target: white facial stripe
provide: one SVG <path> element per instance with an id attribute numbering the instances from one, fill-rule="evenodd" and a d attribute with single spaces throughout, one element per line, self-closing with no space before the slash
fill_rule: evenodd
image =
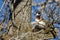
<path id="1" fill-rule="evenodd" d="M 40 15 L 38 13 L 35 15 Z"/>

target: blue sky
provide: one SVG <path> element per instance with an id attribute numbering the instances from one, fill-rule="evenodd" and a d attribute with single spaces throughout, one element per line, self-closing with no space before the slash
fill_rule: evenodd
<path id="1" fill-rule="evenodd" d="M 7 23 L 8 23 L 9 19 L 10 12 L 9 11 L 9 7 L 5 6 L 3 6 L 2 10 L 0 12 L 0 21 L 1 23 L 4 19 L 5 17 L 6 19 L 3 23 L 4 27 L 3 25 L 4 28 Z M 4 4 L 3 0 L 0 0 L 0 7 L 1 9 L 3 2 Z M 6 16 L 5 14 L 6 12 Z M 10 4 L 10 3 L 9 2 L 9 4 Z"/>
<path id="2" fill-rule="evenodd" d="M 4 18 L 4 16 L 2 16 L 4 12 L 4 10 L 3 8 L 1 12 L 0 10 L 0 23 Z M 0 0 L 0 9 L 2 6 L 3 2 L 4 1 Z"/>
<path id="3" fill-rule="evenodd" d="M 46 2 L 46 0 L 32 0 L 32 2 L 39 3 Z"/>

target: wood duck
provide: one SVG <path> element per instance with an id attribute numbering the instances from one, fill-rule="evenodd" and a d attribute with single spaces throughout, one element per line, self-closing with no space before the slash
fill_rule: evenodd
<path id="1" fill-rule="evenodd" d="M 32 24 L 35 24 L 35 28 L 34 26 L 33 30 L 36 31 L 40 30 L 45 27 L 46 23 L 44 22 L 47 22 L 40 17 L 41 16 L 40 11 L 37 11 L 36 13 L 36 17 L 34 23 Z"/>
<path id="2" fill-rule="evenodd" d="M 32 30 L 33 32 L 37 32 L 40 31 L 41 29 L 44 29 L 45 32 L 43 33 L 48 34 L 50 32 L 51 32 L 54 38 L 56 37 L 56 34 L 53 28 L 48 27 L 51 26 L 51 24 L 49 24 L 50 23 L 40 17 L 41 14 L 40 14 L 40 12 L 38 12 L 36 14 L 35 22 L 34 23 L 35 23 L 35 28 Z M 47 23 L 48 23 L 48 24 Z M 38 24 L 38 25 L 37 25 Z"/>
<path id="3" fill-rule="evenodd" d="M 44 22 L 47 22 L 40 17 L 41 16 L 40 12 L 37 12 L 36 15 L 35 21 L 42 25 L 46 25 L 46 23 Z"/>

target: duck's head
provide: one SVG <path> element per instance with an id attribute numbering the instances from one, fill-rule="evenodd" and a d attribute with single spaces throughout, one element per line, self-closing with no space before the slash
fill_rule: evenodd
<path id="1" fill-rule="evenodd" d="M 38 11 L 36 13 L 36 19 L 40 19 L 41 13 L 42 12 Z"/>
<path id="2" fill-rule="evenodd" d="M 41 13 L 42 12 L 38 11 L 37 10 L 36 15 L 35 21 L 39 22 L 41 14 Z"/>

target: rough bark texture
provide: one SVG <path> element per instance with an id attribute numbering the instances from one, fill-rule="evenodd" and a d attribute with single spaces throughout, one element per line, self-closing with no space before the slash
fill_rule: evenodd
<path id="1" fill-rule="evenodd" d="M 10 22 L 9 20 L 8 27 L 10 26 L 11 27 L 9 31 L 8 35 L 4 35 L 4 39 L 7 40 L 42 40 L 50 38 L 54 38 L 53 37 L 51 33 L 47 34 L 43 34 L 44 31 L 42 30 L 39 32 L 34 32 L 34 34 L 31 30 L 30 20 L 31 8 L 31 0 L 23 0 L 23 1 L 18 4 L 20 5 L 18 5 L 13 13 L 14 14 L 15 12 L 15 19 L 13 14 L 12 18 L 13 16 L 14 20 L 15 25 L 19 28 L 17 29 L 10 25 L 12 24 L 10 19 Z M 48 35 L 48 36 L 47 37 L 47 35 Z"/>

